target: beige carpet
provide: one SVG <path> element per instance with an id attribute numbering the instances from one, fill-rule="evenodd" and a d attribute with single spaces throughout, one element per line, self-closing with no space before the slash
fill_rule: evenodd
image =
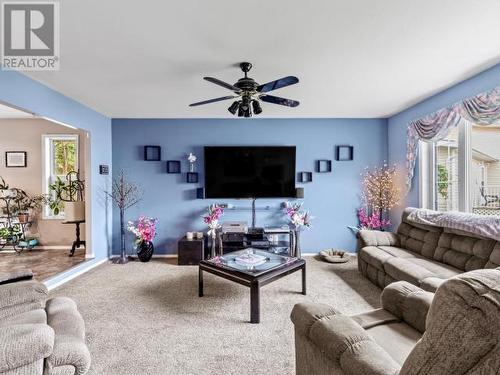
<path id="1" fill-rule="evenodd" d="M 60 287 L 50 294 L 70 296 L 75 299 L 86 322 L 88 343 L 93 361 L 90 374 L 108 375 L 123 374 L 173 375 L 196 374 L 260 374 L 273 375 L 294 373 L 294 349 L 293 328 L 289 315 L 294 304 L 305 301 L 327 303 L 348 314 L 358 313 L 379 306 L 380 290 L 359 274 L 355 260 L 347 264 L 335 265 L 322 262 L 307 256 L 307 297 L 300 294 L 300 271 L 261 289 L 261 323 L 256 325 L 249 324 L 249 289 L 211 275 L 205 274 L 205 297 L 199 298 L 197 294 L 198 268 L 193 266 L 177 266 L 158 261 L 147 263 L 134 262 L 124 266 L 105 264 Z"/>

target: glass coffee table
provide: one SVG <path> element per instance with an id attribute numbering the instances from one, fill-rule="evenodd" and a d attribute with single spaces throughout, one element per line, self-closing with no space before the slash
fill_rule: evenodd
<path id="1" fill-rule="evenodd" d="M 203 297 L 203 272 L 207 272 L 250 288 L 250 323 L 260 323 L 260 288 L 285 276 L 300 270 L 302 271 L 302 294 L 306 295 L 306 264 L 304 260 L 283 255 L 280 255 L 257 249 L 250 248 L 233 252 L 207 260 L 202 260 L 199 264 L 199 297 Z"/>

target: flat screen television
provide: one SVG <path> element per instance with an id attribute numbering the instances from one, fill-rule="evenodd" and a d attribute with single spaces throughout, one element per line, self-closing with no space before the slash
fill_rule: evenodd
<path id="1" fill-rule="evenodd" d="M 224 147 L 214 146 L 206 146 L 204 150 L 205 174 L 205 198 L 280 198 L 295 197 L 296 150 L 295 146 L 228 146 Z"/>

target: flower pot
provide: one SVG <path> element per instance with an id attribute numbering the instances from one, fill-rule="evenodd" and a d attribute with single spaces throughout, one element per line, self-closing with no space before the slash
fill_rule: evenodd
<path id="1" fill-rule="evenodd" d="M 18 215 L 18 219 L 20 223 L 27 223 L 29 220 L 29 214 L 27 213 L 19 213 Z"/>
<path id="2" fill-rule="evenodd" d="M 85 202 L 81 201 L 76 201 L 78 202 L 65 202 L 64 208 L 65 218 L 66 221 L 84 221 L 85 219 Z"/>
<path id="3" fill-rule="evenodd" d="M 141 241 L 141 242 L 137 248 L 137 255 L 140 261 L 143 262 L 148 262 L 152 257 L 154 250 L 154 246 L 152 242 L 148 241 Z"/>

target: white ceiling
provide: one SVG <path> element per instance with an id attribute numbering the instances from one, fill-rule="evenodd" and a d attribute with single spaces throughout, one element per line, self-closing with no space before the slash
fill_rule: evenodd
<path id="1" fill-rule="evenodd" d="M 215 118 L 232 117 L 227 111 L 230 101 L 193 108 L 187 107 L 190 102 L 228 95 L 229 91 L 203 80 L 202 76 L 211 76 L 233 83 L 243 75 L 234 64 L 248 60 L 255 65 L 250 75 L 261 83 L 289 75 L 296 75 L 301 80 L 299 84 L 276 91 L 276 95 L 298 100 L 302 103 L 296 109 L 263 103 L 264 113 L 259 117 L 388 117 L 435 93 L 500 62 L 500 0 L 428 0 L 412 1 L 390 0 L 256 0 L 252 1 L 218 0 L 147 1 L 113 0 L 61 0 L 61 70 L 57 72 L 27 72 L 30 76 L 110 117 L 151 118 Z"/>
<path id="2" fill-rule="evenodd" d="M 19 110 L 0 103 L 0 119 L 6 119 L 27 118 L 33 118 L 33 114 Z"/>

